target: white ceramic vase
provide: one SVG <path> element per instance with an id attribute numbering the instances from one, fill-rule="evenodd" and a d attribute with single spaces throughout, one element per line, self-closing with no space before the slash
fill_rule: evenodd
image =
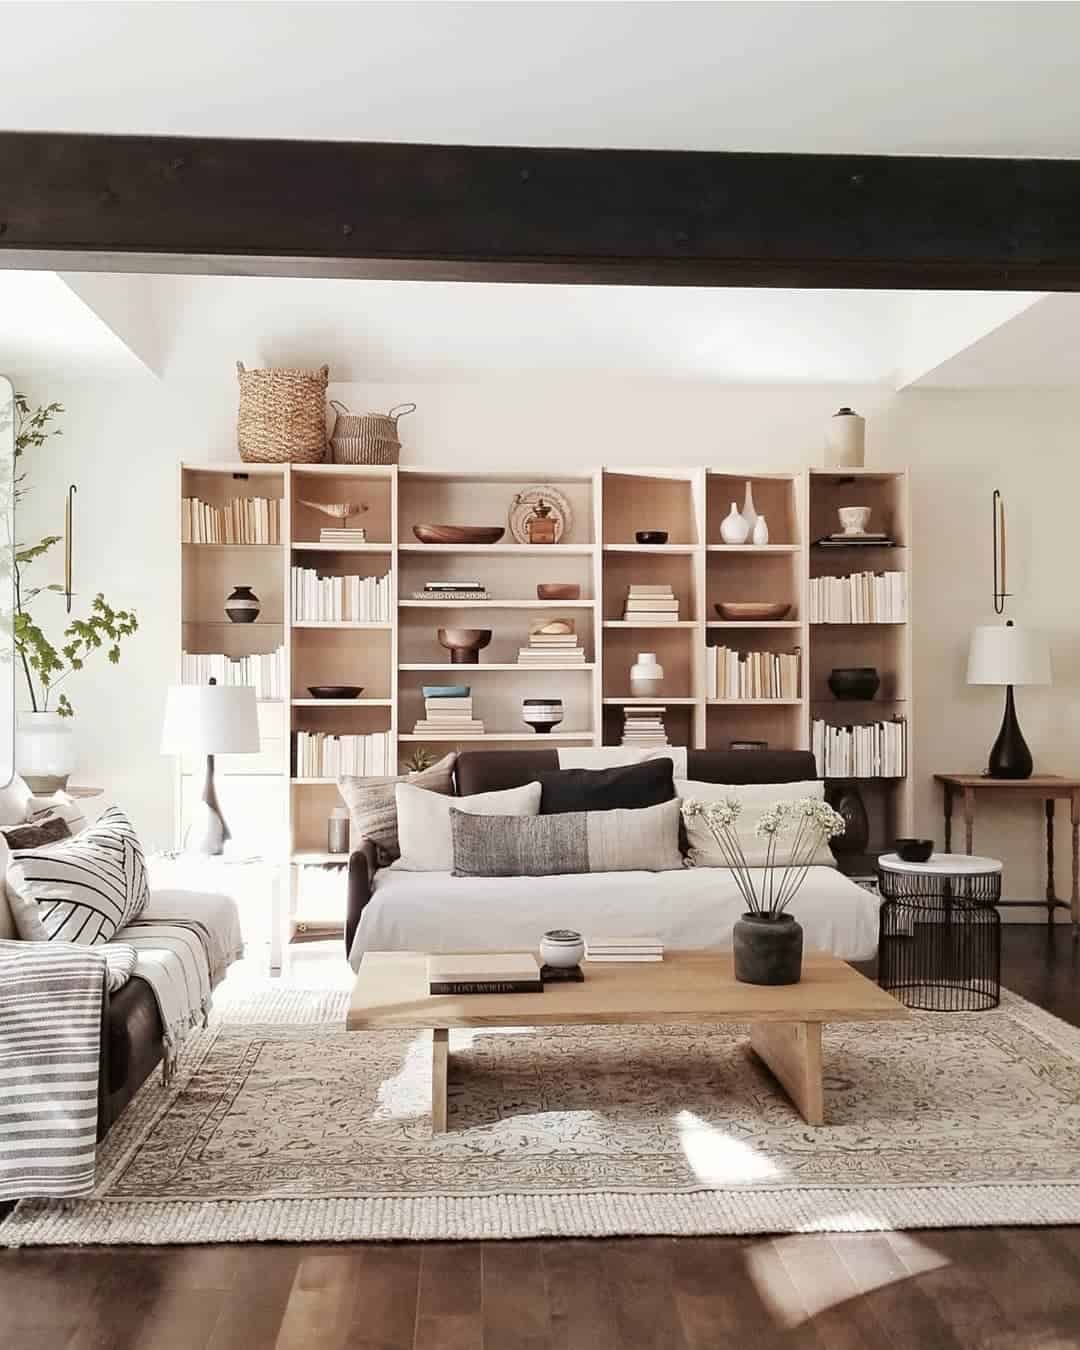
<path id="1" fill-rule="evenodd" d="M 630 682 L 632 697 L 655 697 L 659 692 L 664 676 L 664 671 L 653 652 L 642 652 L 637 654 L 637 659 L 630 669 Z"/>
<path id="2" fill-rule="evenodd" d="M 17 714 L 14 754 L 16 772 L 23 778 L 35 793 L 46 794 L 65 788 L 74 768 L 75 754 L 72 719 L 60 717 L 57 712 L 38 712 L 24 711 Z"/>
<path id="3" fill-rule="evenodd" d="M 825 435 L 826 451 L 825 462 L 827 467 L 862 467 L 864 463 L 865 443 L 865 420 L 848 407 L 843 407 L 827 422 Z"/>
<path id="4" fill-rule="evenodd" d="M 752 541 L 755 545 L 760 546 L 766 545 L 769 541 L 769 533 L 765 515 L 757 515 L 752 532 Z"/>
<path id="5" fill-rule="evenodd" d="M 575 930 L 565 929 L 546 931 L 540 942 L 540 954 L 542 963 L 550 968 L 570 969 L 579 965 L 585 954 L 585 944 L 581 934 Z"/>
<path id="6" fill-rule="evenodd" d="M 744 499 L 742 514 L 747 523 L 752 536 L 755 525 L 758 517 L 753 498 L 752 484 L 748 479 L 745 484 Z"/>
<path id="7" fill-rule="evenodd" d="M 743 515 L 739 513 L 735 502 L 731 502 L 729 513 L 721 523 L 720 532 L 722 541 L 726 544 L 736 545 L 746 543 L 750 533 L 750 527 Z"/>

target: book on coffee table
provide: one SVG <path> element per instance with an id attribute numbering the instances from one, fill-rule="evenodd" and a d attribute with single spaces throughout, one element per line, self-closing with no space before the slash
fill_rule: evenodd
<path id="1" fill-rule="evenodd" d="M 596 962 L 623 962 L 662 961 L 664 952 L 663 944 L 658 938 L 603 938 L 587 940 L 586 960 Z"/>
<path id="2" fill-rule="evenodd" d="M 527 954 L 484 953 L 467 955 L 432 955 L 427 958 L 427 968 L 429 993 L 443 995 L 522 993 L 543 992 L 543 986 L 536 957 Z"/>

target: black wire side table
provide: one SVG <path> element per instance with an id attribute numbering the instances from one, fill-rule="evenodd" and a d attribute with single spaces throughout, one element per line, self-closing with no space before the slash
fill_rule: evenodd
<path id="1" fill-rule="evenodd" d="M 1001 919 L 997 907 L 1001 895 L 1002 863 L 992 858 L 958 854 L 935 854 L 924 863 L 905 862 L 892 852 L 878 859 L 879 891 L 883 901 L 879 913 L 879 983 L 908 1007 L 932 1011 L 983 1011 L 1000 1005 Z"/>

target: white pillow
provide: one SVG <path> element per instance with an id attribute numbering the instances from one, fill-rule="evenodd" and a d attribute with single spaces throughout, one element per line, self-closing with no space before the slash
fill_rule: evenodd
<path id="1" fill-rule="evenodd" d="M 824 783 L 816 780 L 789 783 L 728 785 L 679 779 L 674 783 L 678 797 L 709 801 L 739 800 L 741 808 L 736 827 L 737 835 L 748 865 L 752 867 L 765 866 L 768 840 L 756 835 L 755 828 L 763 813 L 777 801 L 793 801 L 808 797 L 820 800 L 824 799 Z M 711 832 L 700 818 L 692 817 L 685 821 L 690 848 L 690 861 L 697 866 L 727 867 L 727 863 Z M 835 867 L 836 862 L 827 841 L 822 842 L 812 860 L 813 865 Z"/>
<path id="2" fill-rule="evenodd" d="M 20 776 L 15 775 L 7 786 L 0 790 L 0 827 L 25 823 L 30 818 L 30 803 L 32 799 L 32 791 Z"/>
<path id="3" fill-rule="evenodd" d="M 477 815 L 534 816 L 539 813 L 542 788 L 538 781 L 517 788 L 456 797 L 430 791 L 405 783 L 398 783 L 395 789 L 400 857 L 392 866 L 398 870 L 448 872 L 453 871 L 453 851 L 450 814 L 450 808 Z"/>
<path id="4" fill-rule="evenodd" d="M 560 747 L 557 751 L 560 769 L 585 769 L 594 770 L 639 763 L 649 760 L 666 758 L 672 760 L 674 777 L 685 776 L 687 772 L 687 748 L 679 746 L 667 746 L 644 749 L 636 747 L 615 746 L 590 748 Z"/>

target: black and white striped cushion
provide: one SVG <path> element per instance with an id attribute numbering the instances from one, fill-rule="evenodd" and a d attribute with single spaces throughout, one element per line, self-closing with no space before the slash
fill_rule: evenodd
<path id="1" fill-rule="evenodd" d="M 144 855 L 132 825 L 123 812 L 111 807 L 91 826 L 68 841 L 38 850 L 13 850 L 8 880 L 25 896 L 35 899 L 46 939 L 91 945 L 110 941 L 116 932 L 139 916 L 149 897 Z"/>

